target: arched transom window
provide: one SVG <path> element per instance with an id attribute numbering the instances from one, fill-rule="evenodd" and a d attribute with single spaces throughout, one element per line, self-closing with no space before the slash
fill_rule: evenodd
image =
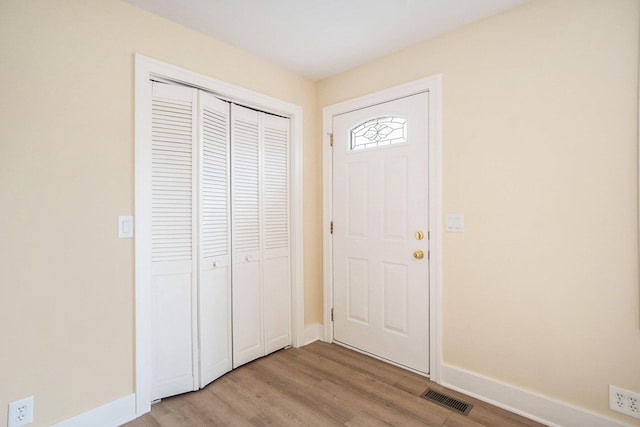
<path id="1" fill-rule="evenodd" d="M 350 150 L 359 150 L 395 144 L 406 143 L 406 119 L 398 116 L 385 116 L 368 120 L 353 128 L 350 133 Z"/>

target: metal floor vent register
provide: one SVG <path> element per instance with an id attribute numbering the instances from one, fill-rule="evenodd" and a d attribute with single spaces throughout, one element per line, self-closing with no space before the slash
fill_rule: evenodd
<path id="1" fill-rule="evenodd" d="M 446 395 L 438 392 L 431 389 L 428 389 L 420 395 L 423 398 L 437 404 L 459 413 L 463 415 L 468 415 L 468 414 L 474 405 L 467 403 Z"/>

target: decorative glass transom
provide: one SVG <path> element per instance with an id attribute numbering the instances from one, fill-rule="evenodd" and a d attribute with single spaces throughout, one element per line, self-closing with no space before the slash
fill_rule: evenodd
<path id="1" fill-rule="evenodd" d="M 350 150 L 358 150 L 408 142 L 406 141 L 406 119 L 398 116 L 387 116 L 369 120 L 353 128 L 350 133 Z"/>

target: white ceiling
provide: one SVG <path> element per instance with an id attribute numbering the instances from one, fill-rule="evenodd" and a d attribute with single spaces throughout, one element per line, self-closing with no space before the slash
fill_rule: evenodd
<path id="1" fill-rule="evenodd" d="M 325 78 L 424 40 L 517 6 L 528 0 L 125 0 L 132 4 L 251 53 L 314 80 Z"/>

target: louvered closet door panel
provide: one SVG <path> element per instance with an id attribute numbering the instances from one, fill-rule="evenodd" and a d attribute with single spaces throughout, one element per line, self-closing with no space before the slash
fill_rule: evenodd
<path id="1" fill-rule="evenodd" d="M 232 109 L 233 126 L 232 131 L 232 159 L 233 229 L 233 250 L 235 255 L 241 255 L 258 256 L 260 248 L 260 221 L 259 214 L 260 206 L 259 183 L 259 113 L 233 104 Z"/>
<path id="2" fill-rule="evenodd" d="M 230 104 L 200 90 L 199 128 L 200 154 L 199 222 L 200 226 L 199 305 L 198 304 L 200 351 L 200 389 L 232 369 L 231 339 L 231 287 L 230 243 L 229 150 L 230 126 L 229 122 Z"/>
<path id="3" fill-rule="evenodd" d="M 196 342 L 192 338 L 192 306 L 195 286 L 194 249 L 194 221 L 192 203 L 194 188 L 193 176 L 194 156 L 196 90 L 153 82 L 152 113 L 152 207 L 151 211 L 152 255 L 152 325 L 153 383 L 152 398 L 156 399 L 194 390 L 193 352 Z"/>
<path id="4" fill-rule="evenodd" d="M 232 188 L 232 234 L 233 294 L 232 298 L 233 310 L 233 362 L 234 368 L 264 355 L 262 309 L 262 300 L 260 236 L 259 141 L 259 112 L 233 105 L 232 110 L 231 166 Z"/>
<path id="5" fill-rule="evenodd" d="M 262 195 L 263 225 L 262 229 L 263 253 L 264 330 L 265 338 L 265 352 L 270 353 L 291 344 L 290 333 L 290 296 L 291 292 L 290 273 L 290 252 L 289 243 L 290 239 L 289 180 L 289 120 L 284 118 L 262 113 Z"/>

